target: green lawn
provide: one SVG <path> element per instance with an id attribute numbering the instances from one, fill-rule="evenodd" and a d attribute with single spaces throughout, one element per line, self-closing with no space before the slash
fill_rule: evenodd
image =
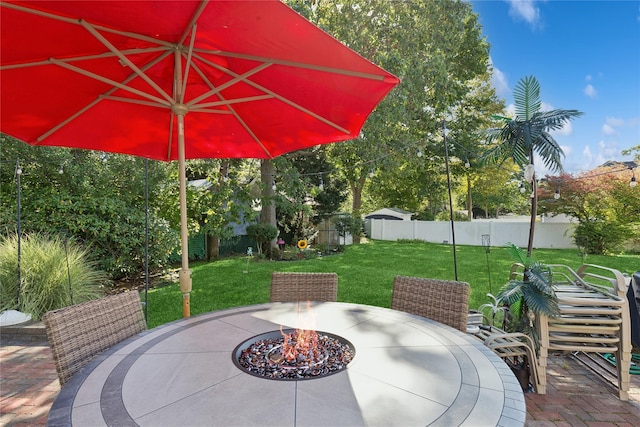
<path id="1" fill-rule="evenodd" d="M 371 241 L 365 244 L 350 246 L 342 253 L 313 259 L 294 261 L 248 261 L 247 257 L 230 258 L 208 263 L 193 263 L 192 268 L 193 290 L 191 294 L 191 314 L 195 315 L 224 308 L 268 302 L 271 271 L 325 272 L 336 272 L 339 277 L 338 301 L 390 307 L 393 280 L 396 275 L 402 275 L 454 280 L 453 254 L 451 245 L 428 243 L 406 243 L 382 241 Z M 458 280 L 469 282 L 472 289 L 470 308 L 476 308 L 487 301 L 486 294 L 491 290 L 495 295 L 508 279 L 509 269 L 513 261 L 506 248 L 493 247 L 487 256 L 484 247 L 466 246 L 457 246 Z M 177 283 L 149 290 L 149 328 L 182 318 L 182 297 Z M 586 263 L 602 265 L 630 274 L 640 269 L 640 255 L 604 256 L 588 255 Z M 533 259 L 552 264 L 565 264 L 575 269 L 582 264 L 582 259 L 576 250 L 562 250 L 541 249 L 533 251 Z"/>

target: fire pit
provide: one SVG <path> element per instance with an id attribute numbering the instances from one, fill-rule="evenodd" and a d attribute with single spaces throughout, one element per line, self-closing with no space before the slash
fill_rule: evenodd
<path id="1" fill-rule="evenodd" d="M 351 361 L 355 354 L 354 346 L 348 341 L 340 336 L 320 331 L 299 330 L 287 329 L 289 330 L 272 331 L 255 336 L 243 342 L 234 349 L 232 356 L 234 364 L 246 373 L 263 378 L 277 380 L 299 380 L 312 379 L 327 376 L 342 371 Z"/>

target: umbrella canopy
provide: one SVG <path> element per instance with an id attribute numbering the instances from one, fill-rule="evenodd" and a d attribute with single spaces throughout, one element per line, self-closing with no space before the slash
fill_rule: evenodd
<path id="1" fill-rule="evenodd" d="M 183 270 L 180 277 L 184 300 L 184 315 L 188 317 L 191 283 L 187 254 L 185 158 L 271 158 L 297 149 L 356 138 L 371 111 L 400 80 L 354 52 L 277 0 L 251 1 L 210 0 L 200 1 L 0 1 L 0 131 L 30 144 L 79 148 L 129 154 L 159 160 L 179 160 L 180 174 Z"/>

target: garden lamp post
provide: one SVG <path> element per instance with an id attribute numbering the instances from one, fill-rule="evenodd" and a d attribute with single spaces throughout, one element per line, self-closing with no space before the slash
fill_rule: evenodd
<path id="1" fill-rule="evenodd" d="M 21 170 L 19 159 L 16 159 L 16 169 L 17 195 L 17 301 L 16 308 L 19 312 L 20 308 L 21 279 L 21 180 L 22 168 Z"/>
<path id="2" fill-rule="evenodd" d="M 443 129 L 443 137 L 445 153 L 446 168 L 447 182 L 449 203 L 450 215 L 451 230 L 452 240 L 453 254 L 454 266 L 454 272 L 455 280 L 458 281 L 456 246 L 455 233 L 454 220 L 452 200 L 451 183 L 449 164 L 449 159 L 447 143 L 446 136 L 446 124 L 444 119 L 442 123 Z"/>

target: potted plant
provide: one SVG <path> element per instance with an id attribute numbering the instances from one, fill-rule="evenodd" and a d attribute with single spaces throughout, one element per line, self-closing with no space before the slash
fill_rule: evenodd
<path id="1" fill-rule="evenodd" d="M 482 319 L 482 323 L 487 324 L 491 328 L 499 325 L 501 329 L 505 329 L 508 317 L 507 314 L 508 309 L 497 297 L 490 293 L 485 294 L 490 300 L 490 302 L 481 305 L 478 309 Z"/>
<path id="2" fill-rule="evenodd" d="M 535 351 L 539 351 L 539 339 L 535 324 L 536 318 L 543 314 L 549 317 L 555 317 L 559 315 L 558 301 L 554 291 L 552 279 L 552 272 L 550 267 L 527 256 L 523 250 L 516 245 L 510 244 L 510 253 L 523 268 L 523 273 L 521 277 L 511 277 L 508 283 L 501 289 L 496 298 L 499 303 L 508 308 L 508 312 L 511 316 L 511 322 L 507 326 L 508 332 L 520 332 L 530 336 L 535 346 Z M 520 381 L 524 389 L 528 389 L 529 379 L 528 359 L 523 359 L 510 361 L 510 366 Z"/>

